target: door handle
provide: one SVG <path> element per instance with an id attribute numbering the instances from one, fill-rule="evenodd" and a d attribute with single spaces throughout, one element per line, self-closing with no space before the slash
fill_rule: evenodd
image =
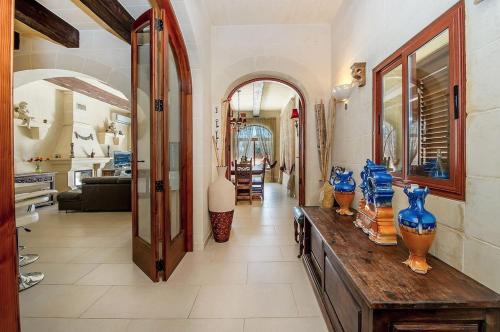
<path id="1" fill-rule="evenodd" d="M 454 117 L 455 119 L 459 119 L 460 114 L 459 105 L 459 86 L 457 85 L 455 85 L 453 91 L 454 89 L 454 99 L 453 97 L 454 105 Z"/>
<path id="2" fill-rule="evenodd" d="M 138 160 L 137 163 L 145 163 L 145 160 Z"/>

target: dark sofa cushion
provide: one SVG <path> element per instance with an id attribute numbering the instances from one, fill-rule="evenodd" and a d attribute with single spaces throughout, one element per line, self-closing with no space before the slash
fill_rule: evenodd
<path id="1" fill-rule="evenodd" d="M 131 182 L 131 178 L 129 177 L 106 176 L 105 176 L 101 177 L 91 177 L 82 179 L 82 183 L 85 184 L 130 184 Z"/>
<path id="2" fill-rule="evenodd" d="M 82 192 L 82 191 L 78 189 L 76 190 L 72 190 L 65 192 L 59 193 L 57 197 L 57 199 L 59 202 L 64 201 L 72 201 L 81 200 Z"/>

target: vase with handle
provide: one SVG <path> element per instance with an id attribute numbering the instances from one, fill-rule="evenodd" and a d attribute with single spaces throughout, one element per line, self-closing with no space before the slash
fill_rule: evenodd
<path id="1" fill-rule="evenodd" d="M 218 175 L 216 179 L 209 187 L 208 196 L 209 210 L 214 240 L 217 242 L 226 242 L 229 240 L 235 205 L 235 188 L 232 182 L 226 178 L 226 173 L 227 167 L 217 167 L 217 171 Z"/>
<path id="2" fill-rule="evenodd" d="M 336 176 L 334 180 L 335 198 L 338 203 L 340 208 L 335 211 L 341 215 L 346 215 L 350 216 L 354 213 L 350 210 L 350 206 L 354 198 L 355 193 L 354 193 L 356 185 L 354 178 L 352 177 L 353 173 L 352 171 L 345 171 L 343 172 L 337 171 Z"/>
<path id="3" fill-rule="evenodd" d="M 426 256 L 434 240 L 436 232 L 436 217 L 424 208 L 425 199 L 429 192 L 428 188 L 421 188 L 417 186 L 408 186 L 404 188 L 404 193 L 408 196 L 409 204 L 408 208 L 401 211 L 398 216 L 398 221 L 403 239 L 410 252 L 409 258 L 403 263 L 410 267 L 415 273 L 426 274 L 430 268 L 426 260 Z"/>

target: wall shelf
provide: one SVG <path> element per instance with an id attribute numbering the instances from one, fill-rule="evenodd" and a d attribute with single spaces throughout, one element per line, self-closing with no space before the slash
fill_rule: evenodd
<path id="1" fill-rule="evenodd" d="M 30 124 L 30 128 L 28 128 L 26 124 L 24 124 L 22 119 L 20 119 L 16 118 L 15 120 L 14 118 L 14 124 L 20 127 L 24 127 L 30 132 L 30 136 L 32 139 L 39 140 L 44 139 L 47 134 L 50 125 L 46 123 L 40 123 L 36 121 L 33 120 Z"/>
<path id="2" fill-rule="evenodd" d="M 99 132 L 98 134 L 97 132 L 97 137 L 99 144 L 106 145 L 120 145 L 123 141 L 125 135 L 119 135 L 121 134 L 116 135 L 113 133 L 103 132 Z"/>

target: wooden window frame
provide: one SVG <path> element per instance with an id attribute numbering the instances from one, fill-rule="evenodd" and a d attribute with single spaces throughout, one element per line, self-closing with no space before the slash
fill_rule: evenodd
<path id="1" fill-rule="evenodd" d="M 459 200 L 465 200 L 465 125 L 466 115 L 465 36 L 465 9 L 463 0 L 452 7 L 377 66 L 373 70 L 373 158 L 376 163 L 381 163 L 382 157 L 381 145 L 382 113 L 382 79 L 383 75 L 398 65 L 402 63 L 402 86 L 403 90 L 402 99 L 403 108 L 402 112 L 403 134 L 403 166 L 402 173 L 393 173 L 393 184 L 397 186 L 402 187 L 410 183 L 429 187 L 434 195 Z M 408 57 L 433 38 L 448 29 L 449 31 L 449 72 L 450 76 L 449 83 L 450 94 L 449 98 L 450 128 L 449 180 L 437 179 L 409 174 L 407 157 L 409 145 L 408 138 L 409 113 L 408 94 Z M 458 86 L 459 110 L 459 119 L 454 119 L 454 86 Z"/>

